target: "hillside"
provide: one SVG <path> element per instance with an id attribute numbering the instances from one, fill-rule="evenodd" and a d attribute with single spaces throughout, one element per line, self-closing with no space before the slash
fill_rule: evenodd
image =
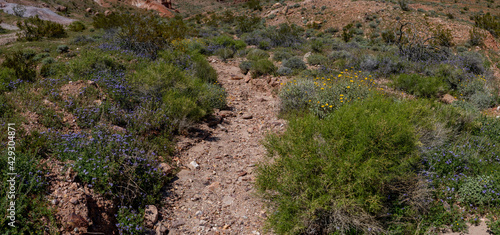
<path id="1" fill-rule="evenodd" d="M 0 0 L 0 109 L 1 189 L 0 234 L 406 234 L 500 234 L 500 13 L 500 2 L 493 0 L 375 0 L 293 0 L 187 0 L 181 1 L 125 0 L 64 1 Z"/>

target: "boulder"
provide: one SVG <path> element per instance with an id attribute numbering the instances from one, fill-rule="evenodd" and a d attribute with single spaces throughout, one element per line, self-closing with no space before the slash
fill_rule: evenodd
<path id="1" fill-rule="evenodd" d="M 153 205 L 147 205 L 145 209 L 144 218 L 144 222 L 147 227 L 153 228 L 154 224 L 158 221 L 158 209 Z"/>
<path id="2" fill-rule="evenodd" d="M 56 11 L 62 12 L 66 12 L 67 11 L 67 7 L 63 6 L 57 6 L 56 9 Z"/>

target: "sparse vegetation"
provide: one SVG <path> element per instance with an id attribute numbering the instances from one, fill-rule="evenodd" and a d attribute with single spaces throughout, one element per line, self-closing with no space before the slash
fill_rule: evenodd
<path id="1" fill-rule="evenodd" d="M 209 209 L 243 207 L 231 198 L 248 189 L 251 180 L 268 207 L 260 216 L 266 219 L 266 232 L 278 234 L 435 234 L 445 230 L 462 233 L 486 217 L 489 231 L 499 233 L 500 173 L 500 124 L 497 107 L 500 102 L 499 84 L 494 75 L 500 67 L 498 53 L 490 34 L 498 38 L 499 18 L 493 1 L 435 3 L 401 0 L 366 2 L 367 8 L 356 3 L 345 3 L 355 8 L 346 15 L 322 1 L 316 3 L 251 0 L 230 4 L 214 1 L 206 6 L 204 1 L 175 3 L 171 18 L 130 7 L 119 1 L 106 13 L 95 3 L 67 2 L 58 14 L 76 20 L 65 26 L 36 17 L 20 18 L 32 13 L 18 4 L 11 16 L 2 12 L 2 23 L 17 22 L 18 30 L 6 25 L 0 43 L 9 43 L 0 49 L 0 124 L 16 123 L 18 183 L 16 203 L 23 205 L 16 208 L 18 228 L 7 227 L 7 211 L 0 213 L 0 230 L 16 234 L 38 233 L 59 234 L 66 225 L 56 213 L 66 201 L 52 201 L 54 178 L 73 172 L 78 190 L 89 191 L 86 195 L 100 195 L 112 208 L 106 215 L 111 231 L 118 234 L 148 234 L 165 222 L 174 233 L 182 229 L 204 233 L 216 231 L 247 233 L 236 219 L 218 223 L 203 209 L 177 210 L 193 220 L 169 221 L 164 215 L 165 196 L 183 190 L 171 185 L 179 166 L 189 165 L 193 172 L 208 173 L 194 188 L 223 189 L 212 194 L 225 200 L 205 204 Z M 262 141 L 268 156 L 259 162 L 246 163 L 234 174 L 226 174 L 227 163 L 240 164 L 247 155 L 239 153 L 265 135 Z M 201 190 L 179 196 L 196 205 L 212 199 Z M 146 225 L 146 205 L 155 205 L 161 212 L 159 223 Z M 368 12 L 370 4 L 381 9 L 390 6 L 391 11 Z M 212 146 L 221 146 L 235 153 L 212 152 Z M 3 185 L 7 186 L 7 169 L 1 167 Z M 8 136 L 3 135 L 0 142 L 4 155 Z M 224 194 L 231 185 L 236 186 L 231 197 Z M 10 32 L 16 32 L 19 40 L 10 42 Z M 0 197 L 7 197 L 7 187 L 1 187 Z M 196 159 L 183 159 L 198 150 Z M 236 127 L 241 136 L 231 139 Z M 8 160 L 2 157 L 0 164 L 9 165 Z M 199 161 L 209 155 L 210 162 Z M 94 227 L 100 222 L 91 218 Z M 236 180 L 223 177 L 237 175 Z M 58 163 L 56 171 L 49 166 Z"/>

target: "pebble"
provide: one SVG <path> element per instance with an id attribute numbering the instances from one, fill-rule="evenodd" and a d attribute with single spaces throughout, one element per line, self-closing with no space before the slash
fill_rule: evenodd
<path id="1" fill-rule="evenodd" d="M 54 199 L 51 201 L 52 205 L 56 205 L 60 202 L 56 199 Z"/>
<path id="2" fill-rule="evenodd" d="M 200 216 L 204 213 L 201 211 L 197 211 L 195 214 L 195 216 Z"/>
<path id="3" fill-rule="evenodd" d="M 254 117 L 250 114 L 246 114 L 242 116 L 242 119 L 251 119 Z"/>
<path id="4" fill-rule="evenodd" d="M 199 168 L 199 164 L 195 161 L 191 161 L 193 162 L 190 162 L 190 166 L 194 168 L 194 169 L 198 169 Z"/>
<path id="5" fill-rule="evenodd" d="M 71 198 L 70 200 L 70 204 L 71 203 L 76 205 L 78 202 L 79 201 L 75 198 Z"/>

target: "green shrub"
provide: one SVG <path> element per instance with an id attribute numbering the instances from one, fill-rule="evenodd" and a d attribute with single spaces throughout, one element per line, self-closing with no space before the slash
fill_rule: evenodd
<path id="1" fill-rule="evenodd" d="M 258 166 L 256 184 L 259 191 L 268 200 L 273 211 L 268 218 L 268 223 L 277 234 L 299 234 L 316 233 L 327 234 L 355 232 L 383 232 L 380 224 L 373 215 L 385 214 L 386 207 L 391 200 L 390 185 L 410 182 L 415 175 L 412 169 L 419 159 L 416 153 L 416 140 L 413 127 L 409 121 L 409 115 L 404 105 L 385 98 L 378 97 L 350 105 L 345 105 L 324 119 L 319 119 L 312 115 L 291 119 L 284 135 L 272 135 L 267 137 L 265 146 L 273 159 Z"/>
<path id="2" fill-rule="evenodd" d="M 436 98 L 441 95 L 445 94 L 449 89 L 443 77 L 426 77 L 416 74 L 401 74 L 394 79 L 394 84 L 396 88 L 404 90 L 409 93 L 421 97 L 432 98 Z"/>
<path id="3" fill-rule="evenodd" d="M 471 46 L 480 46 L 484 45 L 484 41 L 485 35 L 479 31 L 476 27 L 473 27 L 469 32 L 469 41 L 468 41 Z"/>
<path id="4" fill-rule="evenodd" d="M 109 29 L 120 28 L 117 34 L 118 43 L 122 48 L 132 50 L 137 53 L 143 55 L 153 58 L 156 58 L 158 51 L 164 48 L 173 41 L 182 39 L 189 33 L 189 29 L 181 17 L 176 17 L 172 18 L 167 21 L 158 16 L 148 15 L 120 13 L 114 13 L 107 16 L 103 14 L 98 15 L 94 17 L 93 27 L 98 28 Z"/>
<path id="5" fill-rule="evenodd" d="M 236 28 L 238 32 L 242 33 L 246 33 L 251 32 L 258 28 L 260 25 L 262 19 L 258 16 L 247 17 L 245 16 L 237 16 L 236 19 Z"/>
<path id="6" fill-rule="evenodd" d="M 500 36 L 500 18 L 497 16 L 492 16 L 489 12 L 484 15 L 477 15 L 472 18 L 475 22 L 475 26 L 489 31 L 493 36 L 498 37 Z"/>
<path id="7" fill-rule="evenodd" d="M 17 34 L 19 40 L 36 41 L 46 37 L 49 38 L 59 38 L 66 37 L 67 33 L 65 31 L 63 25 L 50 21 L 41 20 L 38 16 L 34 17 L 31 17 L 22 21 L 17 21 L 17 27 L 22 31 Z"/>
<path id="8" fill-rule="evenodd" d="M 246 5 L 249 9 L 262 11 L 262 6 L 260 4 L 260 0 L 250 0 L 246 2 Z"/>
<path id="9" fill-rule="evenodd" d="M 56 50 L 58 53 L 64 53 L 69 52 L 69 47 L 66 45 L 59 45 Z"/>
<path id="10" fill-rule="evenodd" d="M 299 44 L 304 40 L 301 38 L 301 34 L 304 30 L 298 26 L 294 24 L 291 25 L 284 23 L 276 27 L 274 26 L 268 27 L 264 33 L 264 36 L 270 40 L 271 46 L 275 47 L 279 46 L 284 47 L 291 47 Z"/>
<path id="11" fill-rule="evenodd" d="M 258 47 L 258 48 L 263 50 L 267 50 L 271 49 L 270 42 L 268 41 L 260 41 Z"/>
<path id="12" fill-rule="evenodd" d="M 354 35 L 353 29 L 354 25 L 352 23 L 343 27 L 341 37 L 344 41 L 345 42 L 349 42 L 352 38 Z"/>
<path id="13" fill-rule="evenodd" d="M 56 62 L 56 61 L 55 59 L 51 57 L 46 57 L 48 58 L 44 58 L 42 61 L 42 65 L 48 64 L 52 64 Z"/>
<path id="14" fill-rule="evenodd" d="M 311 43 L 311 47 L 312 51 L 317 52 L 322 52 L 323 46 L 323 42 L 321 40 L 315 39 L 317 40 L 312 40 Z"/>
<path id="15" fill-rule="evenodd" d="M 256 60 L 265 59 L 269 58 L 269 54 L 265 51 L 258 49 L 253 49 L 249 51 L 246 57 L 249 60 Z"/>
<path id="16" fill-rule="evenodd" d="M 6 55 L 5 59 L 2 64 L 2 66 L 9 68 L 13 70 L 16 78 L 26 81 L 35 81 L 36 77 L 36 66 L 33 60 L 34 55 L 35 56 L 34 52 L 27 50 L 23 51 L 16 51 L 12 54 Z"/>
<path id="17" fill-rule="evenodd" d="M 339 50 L 341 51 L 332 51 L 328 56 L 329 59 L 335 61 L 335 60 L 344 59 L 348 59 L 352 58 L 352 54 L 350 52 L 343 50 Z"/>
<path id="18" fill-rule="evenodd" d="M 281 68 L 280 66 L 276 72 L 276 73 L 281 76 L 285 76 L 292 75 L 293 74 L 293 70 L 287 67 L 281 66 Z"/>
<path id="19" fill-rule="evenodd" d="M 242 73 L 246 75 L 250 70 L 252 67 L 252 62 L 250 61 L 245 60 L 240 63 L 239 67 Z"/>
<path id="20" fill-rule="evenodd" d="M 79 21 L 76 21 L 72 22 L 72 23 L 68 25 L 69 30 L 75 32 L 81 32 L 85 30 L 86 28 L 86 26 L 82 23 L 84 22 Z"/>
<path id="21" fill-rule="evenodd" d="M 76 36 L 70 43 L 70 44 L 77 45 L 85 45 L 89 43 L 95 42 L 95 39 L 91 38 L 93 37 L 83 36 Z"/>
<path id="22" fill-rule="evenodd" d="M 403 11 L 409 11 L 411 10 L 408 5 L 408 1 L 406 0 L 398 0 L 398 3 L 400 7 Z"/>
<path id="23" fill-rule="evenodd" d="M 220 48 L 214 53 L 218 56 L 224 61 L 225 61 L 230 58 L 233 58 L 235 52 L 230 48 Z"/>
<path id="24" fill-rule="evenodd" d="M 270 74 L 274 73 L 276 71 L 276 67 L 274 65 L 270 60 L 266 59 L 262 59 L 252 62 L 252 66 L 251 69 L 252 77 L 255 78 L 263 75 Z"/>
<path id="25" fill-rule="evenodd" d="M 454 46 L 452 34 L 450 29 L 445 29 L 440 25 L 438 25 L 435 29 L 431 30 L 433 39 L 432 42 L 435 46 L 436 45 L 447 47 L 451 47 Z"/>
<path id="26" fill-rule="evenodd" d="M 328 59 L 324 56 L 320 54 L 312 54 L 307 58 L 308 64 L 313 65 L 320 65 L 324 64 L 327 60 Z"/>
<path id="27" fill-rule="evenodd" d="M 307 68 L 307 67 L 304 61 L 299 57 L 292 57 L 288 59 L 284 61 L 283 61 L 282 65 L 286 67 L 290 68 L 294 70 L 303 70 Z"/>
<path id="28" fill-rule="evenodd" d="M 312 81 L 294 80 L 286 84 L 280 91 L 281 108 L 280 110 L 281 114 L 311 112 L 322 118 L 344 105 L 370 96 L 374 80 L 366 76 L 359 75 L 353 71 L 347 71 L 341 73 L 336 76 L 331 75 L 326 77 L 313 77 Z"/>
<path id="29" fill-rule="evenodd" d="M 394 31 L 390 30 L 384 30 L 381 35 L 383 40 L 387 43 L 395 43 L 396 41 L 396 33 L 395 35 Z"/>
<path id="30" fill-rule="evenodd" d="M 141 97 L 155 97 L 155 99 L 161 99 L 161 103 L 156 104 L 154 102 L 150 105 L 160 107 L 155 115 L 159 117 L 165 115 L 171 119 L 167 121 L 177 127 L 181 122 L 190 121 L 197 121 L 213 111 L 213 108 L 221 108 L 222 104 L 225 104 L 225 95 L 221 90 L 219 93 L 215 87 L 207 85 L 202 79 L 188 75 L 175 65 L 171 64 L 160 58 L 160 62 L 152 64 L 136 72 L 130 81 L 134 91 Z M 160 122 L 158 125 L 162 126 L 167 125 Z M 143 123 L 137 123 L 140 127 Z"/>
<path id="31" fill-rule="evenodd" d="M 285 50 L 275 50 L 273 56 L 273 60 L 276 61 L 281 61 L 286 60 L 292 57 L 292 54 Z"/>
<path id="32" fill-rule="evenodd" d="M 33 61 L 40 61 L 42 59 L 50 56 L 50 54 L 46 52 L 42 52 L 44 53 L 40 53 L 36 55 L 33 57 Z"/>

